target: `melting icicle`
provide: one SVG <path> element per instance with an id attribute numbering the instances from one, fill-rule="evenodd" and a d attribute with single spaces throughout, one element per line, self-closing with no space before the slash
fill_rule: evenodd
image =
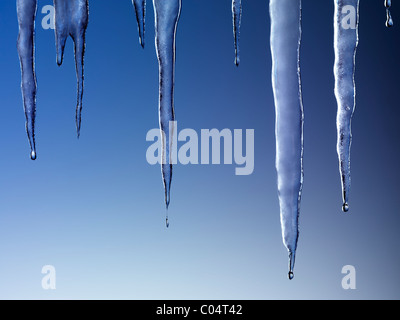
<path id="1" fill-rule="evenodd" d="M 239 66 L 240 60 L 240 49 L 239 45 L 240 37 L 240 31 L 241 19 L 242 11 L 241 0 L 232 0 L 232 4 L 233 24 L 234 41 L 235 47 L 235 62 L 236 66 Z"/>
<path id="2" fill-rule="evenodd" d="M 55 31 L 57 55 L 57 63 L 60 67 L 63 61 L 65 44 L 68 37 L 70 35 L 74 42 L 74 46 L 77 80 L 77 95 L 76 118 L 76 124 L 78 139 L 80 135 L 82 105 L 84 81 L 84 64 L 85 42 L 85 38 L 88 21 L 88 0 L 54 0 L 55 14 Z"/>
<path id="3" fill-rule="evenodd" d="M 132 0 L 132 3 L 135 9 L 136 16 L 138 27 L 139 35 L 139 39 L 140 45 L 141 45 L 143 49 L 145 45 L 145 37 L 144 39 L 145 31 L 145 22 L 146 4 L 146 0 Z"/>
<path id="4" fill-rule="evenodd" d="M 276 115 L 276 163 L 282 232 L 283 241 L 288 251 L 289 259 L 289 279 L 293 279 L 293 274 L 298 238 L 298 223 L 303 182 L 303 125 L 304 119 L 300 75 L 300 62 L 299 58 L 301 38 L 301 0 L 270 0 L 271 29 L 272 77 Z"/>
<path id="5" fill-rule="evenodd" d="M 26 128 L 31 150 L 30 156 L 32 160 L 36 160 L 35 133 L 36 98 L 36 92 L 37 88 L 35 71 L 34 56 L 34 41 L 35 19 L 37 8 L 37 0 L 17 0 L 17 12 L 19 28 L 19 33 L 17 42 L 17 46 L 21 68 L 21 88 L 23 97 L 23 101 L 26 120 Z"/>
<path id="6" fill-rule="evenodd" d="M 335 81 L 335 94 L 338 106 L 337 115 L 337 151 L 339 159 L 339 165 L 342 187 L 342 195 L 343 201 L 342 210 L 345 212 L 349 211 L 348 200 L 351 183 L 350 170 L 350 152 L 352 139 L 351 128 L 352 117 L 355 109 L 355 63 L 356 51 L 358 43 L 359 4 L 359 0 L 335 0 L 334 35 L 335 61 L 334 69 Z"/>
<path id="7" fill-rule="evenodd" d="M 164 186 L 166 207 L 168 208 L 170 201 L 170 192 L 172 177 L 171 144 L 173 139 L 175 118 L 174 111 L 174 83 L 175 61 L 175 45 L 176 31 L 181 9 L 181 0 L 153 0 L 155 16 L 155 42 L 159 66 L 159 116 L 160 128 L 163 136 L 162 153 L 162 174 Z"/>
<path id="8" fill-rule="evenodd" d="M 384 3 L 384 4 L 386 8 L 386 13 L 387 19 L 385 24 L 388 28 L 393 26 L 393 21 L 390 10 L 391 6 L 391 0 L 385 0 Z"/>

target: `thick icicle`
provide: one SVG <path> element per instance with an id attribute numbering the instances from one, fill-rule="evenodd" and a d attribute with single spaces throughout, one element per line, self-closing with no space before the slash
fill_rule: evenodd
<path id="1" fill-rule="evenodd" d="M 35 133 L 36 96 L 36 90 L 37 90 L 34 59 L 34 45 L 35 19 L 37 8 L 37 0 L 17 0 L 17 12 L 19 28 L 19 33 L 17 43 L 17 48 L 19 56 L 21 68 L 21 88 L 23 97 L 23 101 L 26 120 L 26 128 L 31 150 L 30 156 L 32 160 L 36 160 Z"/>
<path id="2" fill-rule="evenodd" d="M 337 113 L 337 151 L 339 159 L 339 165 L 342 187 L 342 194 L 343 202 L 342 209 L 345 213 L 349 210 L 348 201 L 351 182 L 350 171 L 350 152 L 352 139 L 351 126 L 352 117 L 355 109 L 355 63 L 356 51 L 358 43 L 358 27 L 359 19 L 358 15 L 359 9 L 359 0 L 335 0 L 334 33 L 335 65 L 334 63 L 335 87 L 335 94 L 338 106 Z"/>
<path id="3" fill-rule="evenodd" d="M 283 241 L 288 251 L 289 257 L 289 280 L 295 276 L 293 272 L 299 232 L 298 225 L 303 179 L 303 125 L 304 119 L 300 75 L 300 62 L 299 58 L 301 37 L 301 0 L 270 0 L 271 29 L 272 78 L 276 115 L 276 163 L 280 213 Z"/>
<path id="4" fill-rule="evenodd" d="M 55 14 L 55 31 L 57 55 L 57 63 L 60 67 L 63 61 L 64 50 L 66 41 L 69 35 L 73 39 L 74 43 L 75 60 L 77 80 L 77 95 L 76 118 L 77 135 L 80 136 L 82 104 L 84 81 L 84 64 L 85 42 L 85 38 L 88 21 L 88 0 L 54 0 Z"/>
<path id="5" fill-rule="evenodd" d="M 234 41 L 235 47 L 235 62 L 236 66 L 239 66 L 240 60 L 240 48 L 239 44 L 240 38 L 240 31 L 241 19 L 242 11 L 241 0 L 232 0 L 232 4 L 233 24 Z"/>
<path id="6" fill-rule="evenodd" d="M 181 0 L 153 0 L 155 16 L 155 42 L 159 66 L 159 119 L 161 132 L 163 137 L 162 152 L 162 172 L 165 194 L 165 201 L 167 210 L 170 202 L 170 192 L 172 177 L 172 164 L 170 150 L 172 150 L 171 145 L 173 140 L 175 120 L 174 109 L 174 83 L 175 61 L 175 45 L 176 31 L 181 9 Z"/>
<path id="7" fill-rule="evenodd" d="M 386 8 L 386 13 L 387 19 L 385 24 L 388 28 L 393 26 L 393 21 L 390 10 L 391 6 L 391 0 L 384 0 L 384 5 Z"/>
<path id="8" fill-rule="evenodd" d="M 145 22 L 146 4 L 146 0 L 132 0 L 132 4 L 133 4 L 135 10 L 138 27 L 139 37 L 139 41 L 143 49 L 145 45 Z"/>

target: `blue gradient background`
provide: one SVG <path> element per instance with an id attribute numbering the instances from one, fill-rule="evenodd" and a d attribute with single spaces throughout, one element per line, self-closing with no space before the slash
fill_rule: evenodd
<path id="1" fill-rule="evenodd" d="M 184 0 L 177 36 L 177 51 L 175 107 L 179 129 L 255 129 L 255 170 L 251 176 L 235 176 L 234 165 L 177 165 L 174 169 L 170 210 L 170 229 L 165 228 L 165 207 L 160 168 L 146 163 L 146 131 L 158 127 L 158 68 L 154 45 L 154 21 L 152 2 L 147 0 L 146 50 L 140 48 L 132 1 L 91 1 L 85 64 L 85 89 L 81 139 L 76 139 L 75 122 L 76 83 L 72 41 L 68 39 L 63 67 L 57 67 L 53 31 L 41 29 L 42 7 L 52 1 L 40 0 L 36 25 L 36 68 L 38 85 L 36 130 L 38 160 L 30 161 L 20 87 L 20 72 L 16 44 L 18 30 L 14 0 L 0 1 L 0 96 L 2 115 L 0 119 L 0 299 L 400 299 L 399 253 L 400 233 L 399 160 L 400 151 L 399 136 L 400 7 L 393 2 L 394 29 L 386 29 L 384 1 L 360 1 L 360 41 L 357 58 L 357 106 L 353 121 L 352 184 L 349 215 L 341 212 L 341 195 L 336 148 L 336 104 L 333 91 L 333 1 L 303 0 L 303 36 L 301 60 L 305 115 L 305 179 L 300 222 L 300 233 L 294 281 L 287 280 L 287 253 L 282 243 L 276 186 L 274 124 L 274 109 L 270 77 L 269 24 L 268 1 L 244 1 L 241 35 L 241 66 L 235 68 L 230 0 L 208 1 Z M 349 264 L 357 269 L 357 290 L 344 290 L 341 285 L 343 266 Z M 56 268 L 56 290 L 43 290 L 41 268 L 48 263 Z"/>

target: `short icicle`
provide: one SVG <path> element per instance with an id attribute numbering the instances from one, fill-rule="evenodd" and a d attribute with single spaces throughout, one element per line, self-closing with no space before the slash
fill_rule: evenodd
<path id="1" fill-rule="evenodd" d="M 240 48 L 239 44 L 240 40 L 240 31 L 241 21 L 242 9 L 241 0 L 232 0 L 232 5 L 233 25 L 234 42 L 235 48 L 235 62 L 236 66 L 239 66 L 240 62 Z"/>
<path id="2" fill-rule="evenodd" d="M 145 45 L 145 24 L 146 4 L 146 0 L 132 0 L 132 3 L 134 7 L 136 15 L 137 25 L 138 23 L 139 41 L 140 45 L 141 45 L 143 49 Z"/>

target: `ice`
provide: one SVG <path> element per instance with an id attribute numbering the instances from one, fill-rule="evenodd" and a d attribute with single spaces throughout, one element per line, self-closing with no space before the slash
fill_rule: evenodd
<path id="1" fill-rule="evenodd" d="M 26 129 L 31 149 L 30 156 L 32 160 L 36 160 L 35 133 L 36 98 L 37 85 L 36 81 L 34 55 L 34 46 L 35 20 L 37 8 L 37 0 L 17 0 L 17 12 L 19 29 L 19 33 L 17 43 L 17 48 L 19 56 L 21 68 L 21 86 L 26 122 Z"/>
<path id="2" fill-rule="evenodd" d="M 289 259 L 289 279 L 293 279 L 294 275 L 293 271 L 299 233 L 298 225 L 303 179 L 303 128 L 304 118 L 300 74 L 300 62 L 299 58 L 301 37 L 301 0 L 270 0 L 271 31 L 272 77 L 276 116 L 276 159 L 277 179 L 283 242 L 288 251 Z"/>
<path id="3" fill-rule="evenodd" d="M 334 0 L 335 4 L 334 25 L 334 40 L 335 62 L 334 66 L 335 86 L 335 94 L 338 106 L 337 111 L 337 149 L 342 188 L 342 196 L 343 200 L 342 209 L 346 213 L 349 209 L 348 201 L 351 183 L 350 166 L 350 152 L 352 140 L 351 124 L 353 115 L 355 108 L 355 98 L 356 94 L 355 83 L 355 63 L 356 51 L 358 43 L 358 27 L 359 19 L 358 15 L 359 9 L 359 0 Z"/>
<path id="4" fill-rule="evenodd" d="M 57 64 L 61 65 L 63 61 L 64 50 L 67 39 L 69 35 L 73 39 L 74 45 L 75 58 L 77 81 L 77 95 L 76 118 L 77 135 L 80 136 L 82 106 L 84 83 L 84 65 L 85 43 L 85 38 L 88 21 L 89 9 L 88 4 L 88 0 L 54 0 L 55 14 L 55 32 L 57 56 Z"/>
<path id="5" fill-rule="evenodd" d="M 165 202 L 167 210 L 170 202 L 170 193 L 172 177 L 172 164 L 170 151 L 174 133 L 174 122 L 175 118 L 174 107 L 174 84 L 175 62 L 175 53 L 176 31 L 181 10 L 181 0 L 153 0 L 155 16 L 155 42 L 159 66 L 159 116 L 160 128 L 163 136 L 162 155 L 162 172 L 165 194 Z M 170 122 L 172 125 L 170 129 Z"/>

